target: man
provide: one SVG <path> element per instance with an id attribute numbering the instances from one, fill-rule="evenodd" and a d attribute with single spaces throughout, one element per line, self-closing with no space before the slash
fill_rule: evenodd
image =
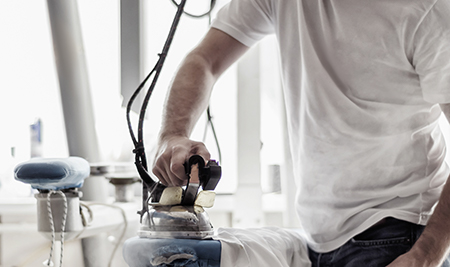
<path id="1" fill-rule="evenodd" d="M 450 184 L 445 185 L 450 172 L 445 162 L 445 144 L 437 122 L 442 110 L 450 120 L 450 91 L 450 0 L 234 0 L 220 11 L 212 27 L 203 40 L 184 60 L 173 82 L 166 105 L 158 152 L 153 171 L 164 184 L 177 186 L 185 183 L 183 164 L 190 154 L 199 154 L 209 161 L 209 154 L 203 144 L 188 139 L 196 121 L 206 106 L 214 83 L 222 72 L 265 35 L 275 33 L 279 42 L 290 141 L 298 192 L 296 201 L 297 211 L 307 235 L 310 256 L 313 266 L 450 266 L 447 258 L 450 248 Z"/>

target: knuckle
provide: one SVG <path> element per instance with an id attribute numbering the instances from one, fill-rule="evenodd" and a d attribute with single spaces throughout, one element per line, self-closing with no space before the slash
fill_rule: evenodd
<path id="1" fill-rule="evenodd" d="M 156 159 L 152 168 L 152 169 L 154 172 L 157 171 L 161 171 L 163 169 L 164 163 L 162 159 L 158 158 L 159 159 Z"/>
<path id="2" fill-rule="evenodd" d="M 185 154 L 185 150 L 186 150 L 184 147 L 180 146 L 174 146 L 172 149 L 172 157 L 176 157 L 181 154 Z"/>
<path id="3" fill-rule="evenodd" d="M 193 141 L 193 146 L 198 147 L 196 148 L 206 147 L 204 143 L 203 142 Z"/>
<path id="4" fill-rule="evenodd" d="M 180 170 L 183 166 L 183 165 L 177 162 L 173 162 L 170 167 L 170 170 L 175 173 L 180 171 Z"/>
<path id="5" fill-rule="evenodd" d="M 184 179 L 185 175 L 185 169 L 183 164 L 177 163 L 175 163 L 170 166 L 170 169 L 174 176 L 179 180 L 182 179 L 180 180 Z"/>
<path id="6" fill-rule="evenodd" d="M 156 166 L 153 166 L 152 171 L 155 175 L 159 177 L 161 175 L 159 170 L 160 170 L 158 166 L 154 165 Z"/>

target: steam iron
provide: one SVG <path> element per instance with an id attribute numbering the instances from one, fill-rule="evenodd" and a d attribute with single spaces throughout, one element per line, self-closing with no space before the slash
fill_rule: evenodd
<path id="1" fill-rule="evenodd" d="M 194 155 L 184 164 L 188 182 L 185 187 L 167 187 L 159 183 L 154 183 L 149 190 L 150 196 L 145 200 L 143 209 L 141 212 L 140 228 L 137 235 L 142 238 L 165 238 L 188 239 L 209 239 L 213 234 L 213 227 L 204 208 L 213 207 L 215 196 L 214 190 L 221 177 L 221 168 L 215 160 L 210 160 L 206 165 L 202 157 L 198 155 Z"/>

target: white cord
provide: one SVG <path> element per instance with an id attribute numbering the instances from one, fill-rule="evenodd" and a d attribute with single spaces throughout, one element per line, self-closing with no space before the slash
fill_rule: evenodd
<path id="1" fill-rule="evenodd" d="M 82 222 L 84 227 L 88 226 L 92 223 L 93 219 L 93 212 L 91 208 L 86 204 L 82 202 L 80 202 L 80 208 L 81 206 L 80 212 L 82 220 Z M 87 220 L 82 209 L 83 208 L 85 208 L 87 211 L 89 215 L 89 220 Z"/>
<path id="2" fill-rule="evenodd" d="M 67 216 L 67 212 L 68 208 L 67 203 L 67 199 L 65 195 L 62 191 L 58 190 L 59 191 L 50 190 L 47 196 L 47 207 L 49 218 L 50 225 L 51 229 L 51 238 L 52 238 L 49 258 L 47 262 L 47 266 L 53 266 L 52 261 L 53 252 L 55 240 L 55 231 L 54 224 L 51 207 L 51 195 L 54 194 L 58 194 L 62 196 L 64 205 L 63 215 L 61 229 L 61 241 L 60 262 L 60 267 L 62 267 L 63 260 L 64 240 L 64 235 L 65 227 Z"/>
<path id="3" fill-rule="evenodd" d="M 84 203 L 80 202 L 80 206 L 81 205 L 87 208 L 91 216 L 91 222 L 93 218 L 93 213 L 89 206 L 98 205 L 105 206 L 113 208 L 118 209 L 120 210 L 124 221 L 124 226 L 121 234 L 118 241 L 115 246 L 109 260 L 108 267 L 111 267 L 113 258 L 125 235 L 128 227 L 128 223 L 125 211 L 124 209 L 118 206 L 110 204 L 102 203 Z"/>

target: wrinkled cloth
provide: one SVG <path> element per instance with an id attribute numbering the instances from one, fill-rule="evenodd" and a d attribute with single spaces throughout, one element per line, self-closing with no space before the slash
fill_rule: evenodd
<path id="1" fill-rule="evenodd" d="M 166 267 L 170 266 L 177 267 L 185 266 L 190 263 L 197 261 L 197 256 L 195 250 L 189 247 L 186 247 L 174 245 L 164 246 L 159 248 L 154 251 L 152 259 L 150 263 L 155 266 L 162 267 Z"/>
<path id="2" fill-rule="evenodd" d="M 214 240 L 177 239 L 154 239 L 134 237 L 125 241 L 123 248 L 123 258 L 129 267 L 211 267 L 220 267 L 221 242 Z"/>
<path id="3" fill-rule="evenodd" d="M 289 267 L 293 266 L 298 267 L 310 267 L 311 265 L 308 255 L 308 251 L 306 243 L 301 234 L 297 231 L 273 227 L 268 227 L 264 228 L 241 229 L 233 228 L 219 228 L 213 239 L 218 240 L 222 243 L 222 249 L 220 267 L 275 267 Z"/>

